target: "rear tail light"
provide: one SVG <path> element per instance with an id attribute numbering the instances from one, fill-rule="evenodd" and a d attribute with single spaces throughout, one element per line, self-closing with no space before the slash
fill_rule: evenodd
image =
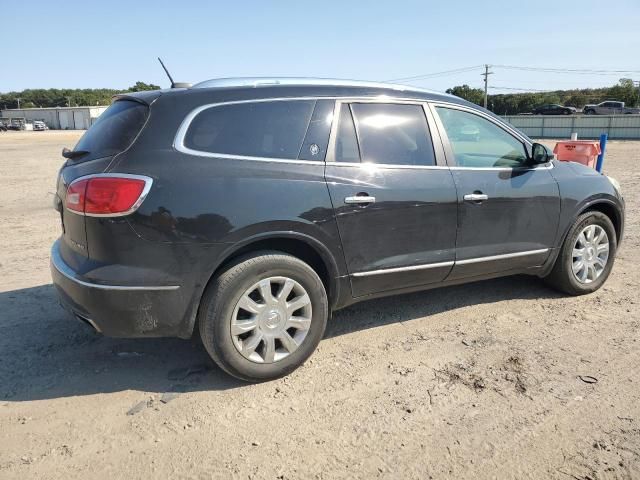
<path id="1" fill-rule="evenodd" d="M 100 174 L 82 177 L 73 181 L 68 187 L 65 200 L 65 205 L 67 209 L 75 213 L 90 216 L 103 216 L 107 217 L 128 215 L 133 212 L 140 206 L 151 187 L 152 179 L 146 176 L 123 174 Z"/>

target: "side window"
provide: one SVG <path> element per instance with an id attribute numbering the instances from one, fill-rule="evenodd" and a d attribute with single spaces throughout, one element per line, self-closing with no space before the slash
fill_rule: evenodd
<path id="1" fill-rule="evenodd" d="M 359 145 L 363 162 L 371 163 L 421 166 L 428 165 L 435 165 L 435 157 L 430 134 L 422 105 L 369 103 L 353 103 L 351 107 L 356 123 Z"/>
<path id="2" fill-rule="evenodd" d="M 494 167 L 517 167 L 523 165 L 527 159 L 524 144 L 501 128 L 493 123 L 479 116 L 465 111 L 443 107 L 436 107 L 437 111 L 454 154 L 456 165 L 460 166 L 485 168 Z"/>
<path id="3" fill-rule="evenodd" d="M 335 162 L 341 162 L 360 163 L 360 154 L 357 140 L 355 127 L 350 107 L 348 104 L 342 104 L 340 110 L 337 137 L 336 135 L 335 156 Z"/>
<path id="4" fill-rule="evenodd" d="M 298 158 L 302 160 L 319 161 L 324 161 L 325 159 L 333 117 L 333 112 L 335 104 L 335 100 L 317 100 L 316 105 Z"/>
<path id="5" fill-rule="evenodd" d="M 185 136 L 184 143 L 187 148 L 206 152 L 231 155 L 288 159 L 296 159 L 300 151 L 315 103 L 313 100 L 293 100 L 289 101 L 270 101 L 222 105 L 209 108 L 199 113 L 193 120 Z"/>

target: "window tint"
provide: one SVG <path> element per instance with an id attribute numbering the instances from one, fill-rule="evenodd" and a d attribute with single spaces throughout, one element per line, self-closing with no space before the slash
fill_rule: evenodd
<path id="1" fill-rule="evenodd" d="M 360 162 L 360 156 L 355 128 L 351 111 L 348 104 L 341 104 L 340 115 L 338 126 L 338 130 L 336 138 L 335 159 L 338 162 Z"/>
<path id="2" fill-rule="evenodd" d="M 82 161 L 107 156 L 114 155 L 127 149 L 140 131 L 146 120 L 148 112 L 148 107 L 141 103 L 129 100 L 118 100 L 103 112 L 96 121 L 84 134 L 73 149 L 77 151 L 89 151 L 88 155 L 82 157 Z"/>
<path id="3" fill-rule="evenodd" d="M 300 101 L 290 100 L 222 105 L 204 110 L 195 117 L 186 133 L 184 143 L 187 148 L 214 153 L 245 156 L 291 159 L 297 159 L 314 106 L 315 101 Z"/>
<path id="4" fill-rule="evenodd" d="M 404 165 L 435 165 L 434 153 L 426 120 L 422 106 L 417 105 L 384 104 L 376 103 L 354 103 L 351 107 L 356 121 L 358 137 L 363 162 Z"/>
<path id="5" fill-rule="evenodd" d="M 489 121 L 477 115 L 460 110 L 441 107 L 436 107 L 455 157 L 455 161 L 458 166 L 477 167 L 516 167 L 522 165 L 527 160 L 524 144 L 501 128 Z"/>

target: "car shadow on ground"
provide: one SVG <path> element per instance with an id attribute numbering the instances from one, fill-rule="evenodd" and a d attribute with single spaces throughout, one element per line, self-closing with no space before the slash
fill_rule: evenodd
<path id="1" fill-rule="evenodd" d="M 103 337 L 78 321 L 73 321 L 59 306 L 51 284 L 0 293 L 0 397 L 0 401 L 25 401 L 131 390 L 157 393 L 222 390 L 247 386 L 244 382 L 233 379 L 213 364 L 198 339 L 187 340 L 164 338 L 152 339 L 116 339 Z M 373 300 L 351 306 L 335 313 L 329 323 L 325 339 L 398 322 L 405 322 L 440 313 L 479 304 L 518 299 L 553 298 L 559 296 L 532 277 L 512 277 Z"/>

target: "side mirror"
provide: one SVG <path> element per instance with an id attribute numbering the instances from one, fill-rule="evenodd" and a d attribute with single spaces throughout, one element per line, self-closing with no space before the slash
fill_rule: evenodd
<path id="1" fill-rule="evenodd" d="M 553 159 L 553 154 L 547 147 L 543 145 L 538 143 L 533 143 L 531 151 L 531 156 L 530 161 L 534 164 L 541 164 L 549 162 Z"/>

